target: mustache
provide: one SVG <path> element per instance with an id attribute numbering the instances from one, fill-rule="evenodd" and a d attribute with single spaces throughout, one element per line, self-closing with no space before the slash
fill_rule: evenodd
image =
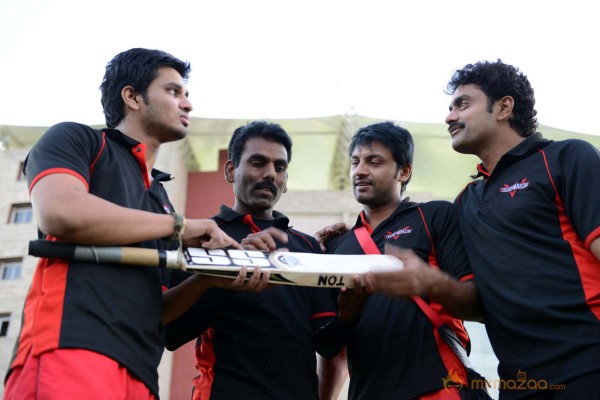
<path id="1" fill-rule="evenodd" d="M 448 125 L 448 130 L 449 132 L 453 130 L 456 127 L 460 127 L 458 128 L 463 129 L 465 126 L 465 124 L 461 122 L 453 122 Z"/>
<path id="2" fill-rule="evenodd" d="M 254 188 L 256 190 L 267 189 L 271 191 L 272 193 L 276 193 L 277 192 L 277 188 L 274 183 L 267 181 L 263 181 L 265 182 L 260 182 L 255 185 Z"/>

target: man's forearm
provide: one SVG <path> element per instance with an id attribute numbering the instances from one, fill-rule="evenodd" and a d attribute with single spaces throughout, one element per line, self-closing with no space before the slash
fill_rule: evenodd
<path id="1" fill-rule="evenodd" d="M 447 274 L 438 270 L 430 270 L 434 275 L 427 294 L 433 299 L 440 303 L 448 312 L 457 318 L 481 322 L 483 321 L 483 314 L 482 307 L 478 291 L 474 281 L 470 280 L 465 282 L 458 281 L 454 279 Z"/>

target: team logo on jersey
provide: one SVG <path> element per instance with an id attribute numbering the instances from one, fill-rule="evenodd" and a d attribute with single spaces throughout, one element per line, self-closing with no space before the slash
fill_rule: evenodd
<path id="1" fill-rule="evenodd" d="M 395 240 L 401 235 L 405 234 L 409 234 L 412 232 L 412 228 L 409 226 L 407 226 L 403 228 L 394 232 L 392 232 L 388 231 L 386 235 L 384 237 L 385 239 L 389 239 L 393 238 Z"/>
<path id="2" fill-rule="evenodd" d="M 163 209 L 164 209 L 166 213 L 171 213 L 172 211 L 170 207 L 167 203 L 163 203 Z"/>
<path id="3" fill-rule="evenodd" d="M 519 190 L 526 189 L 529 185 L 529 183 L 526 178 L 522 180 L 521 181 L 521 182 L 514 183 L 513 185 L 504 184 L 504 186 L 500 188 L 500 192 L 503 193 L 509 193 L 512 199 L 514 197 L 518 189 Z"/>

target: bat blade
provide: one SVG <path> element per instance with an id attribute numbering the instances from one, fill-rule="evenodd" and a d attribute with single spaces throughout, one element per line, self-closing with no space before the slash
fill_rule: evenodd
<path id="1" fill-rule="evenodd" d="M 256 267 L 260 267 L 263 272 L 268 271 L 270 275 L 270 283 L 317 287 L 353 287 L 353 275 L 361 276 L 361 281 L 365 285 L 364 276 L 369 271 L 402 269 L 402 262 L 395 257 L 387 255 L 332 255 L 308 253 L 280 252 L 265 253 L 258 251 L 236 250 L 226 250 L 222 249 L 210 250 L 195 248 L 184 249 L 184 254 L 187 264 L 186 269 L 191 272 L 224 277 L 235 278 L 241 267 L 246 266 L 250 272 Z"/>

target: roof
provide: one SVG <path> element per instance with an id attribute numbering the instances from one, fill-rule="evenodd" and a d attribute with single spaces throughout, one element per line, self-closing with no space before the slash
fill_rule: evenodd
<path id="1" fill-rule="evenodd" d="M 349 161 L 347 150 L 350 138 L 358 127 L 384 120 L 353 114 L 309 118 L 285 119 L 267 119 L 281 125 L 291 136 L 294 144 L 292 161 L 289 168 L 288 189 L 293 190 L 330 190 L 347 188 L 349 183 Z M 445 124 L 420 123 L 401 121 L 395 121 L 412 133 L 415 143 L 413 175 L 406 193 L 430 193 L 432 198 L 451 199 L 471 180 L 470 175 L 475 173 L 475 166 L 478 160 L 475 156 L 459 154 L 451 149 L 451 140 Z M 188 165 L 192 170 L 207 171 L 216 171 L 220 149 L 226 149 L 230 136 L 236 128 L 250 121 L 246 119 L 191 118 L 187 140 L 190 148 Z M 8 139 L 9 147 L 31 147 L 49 127 L 6 126 L 0 124 L 0 138 Z M 558 140 L 569 138 L 579 138 L 590 142 L 600 149 L 600 136 L 586 135 L 541 125 L 537 128 L 547 138 Z"/>

